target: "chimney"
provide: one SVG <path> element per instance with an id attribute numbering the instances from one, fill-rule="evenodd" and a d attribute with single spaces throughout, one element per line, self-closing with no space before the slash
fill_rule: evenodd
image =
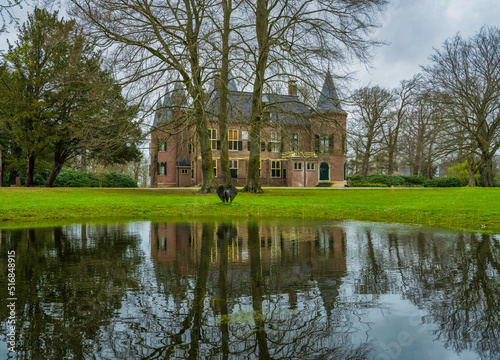
<path id="1" fill-rule="evenodd" d="M 288 95 L 292 95 L 296 96 L 297 94 L 297 85 L 295 80 L 289 80 L 288 87 Z"/>

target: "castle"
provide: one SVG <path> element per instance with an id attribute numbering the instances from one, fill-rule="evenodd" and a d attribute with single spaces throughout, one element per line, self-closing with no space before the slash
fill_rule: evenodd
<path id="1" fill-rule="evenodd" d="M 331 75 L 327 73 L 316 108 L 311 108 L 298 98 L 296 81 L 289 81 L 287 95 L 270 93 L 263 95 L 264 111 L 264 119 L 261 130 L 260 179 L 262 185 L 301 187 L 326 186 L 344 186 L 346 171 L 346 122 L 347 114 L 342 108 Z M 159 99 L 156 108 L 151 139 L 151 187 L 179 187 L 199 185 L 202 181 L 201 158 L 194 124 L 189 121 L 190 111 L 182 87 L 178 81 L 172 91 L 165 94 L 163 100 Z M 250 145 L 250 119 L 253 93 L 238 91 L 234 79 L 230 79 L 228 86 L 228 133 L 230 170 L 234 185 L 240 186 L 246 183 Z M 220 136 L 217 117 L 220 93 L 220 81 L 215 80 L 209 90 L 205 104 L 216 180 L 220 183 Z"/>

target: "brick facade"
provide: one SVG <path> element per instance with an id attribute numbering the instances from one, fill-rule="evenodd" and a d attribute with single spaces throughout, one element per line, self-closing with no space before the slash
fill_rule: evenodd
<path id="1" fill-rule="evenodd" d="M 300 187 L 311 187 L 323 183 L 333 185 L 343 185 L 345 179 L 346 145 L 346 123 L 347 113 L 334 107 L 318 112 L 311 109 L 299 100 L 296 94 L 296 85 L 292 83 L 288 95 L 267 94 L 266 97 L 270 99 L 268 119 L 263 124 L 261 134 L 261 185 Z M 168 118 L 160 116 L 162 111 L 158 109 L 155 120 L 156 126 L 151 138 L 151 186 L 158 187 L 194 186 L 202 183 L 201 158 L 194 125 L 185 124 L 184 128 L 174 134 L 170 131 Z M 229 154 L 233 184 L 239 186 L 245 185 L 247 174 L 249 154 L 249 114 L 251 94 L 242 92 L 231 91 L 232 100 L 239 97 L 240 108 L 228 116 L 228 127 L 230 146 Z M 215 165 L 216 179 L 220 182 L 220 135 L 217 119 L 208 120 L 209 133 L 212 139 L 212 155 Z M 189 117 L 189 112 L 178 103 L 170 109 L 169 116 Z M 274 104 L 288 104 L 280 107 Z M 214 106 L 218 106 L 215 99 Z"/>

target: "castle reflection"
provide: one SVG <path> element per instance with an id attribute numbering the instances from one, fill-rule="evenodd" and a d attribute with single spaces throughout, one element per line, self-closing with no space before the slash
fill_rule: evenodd
<path id="1" fill-rule="evenodd" d="M 306 261 L 311 262 L 311 273 L 320 274 L 335 271 L 346 272 L 345 236 L 344 229 L 339 227 L 286 226 L 274 225 L 259 225 L 260 253 L 263 260 L 272 262 L 288 259 L 295 261 Z M 163 223 L 159 224 L 152 224 L 151 235 L 151 255 L 161 263 L 174 268 L 179 274 L 190 275 L 195 274 L 197 261 L 201 256 L 202 223 Z M 247 223 L 239 223 L 235 224 L 222 224 L 214 230 L 215 241 L 210 253 L 210 265 L 213 270 L 217 268 L 223 239 L 227 238 L 228 261 L 233 268 L 246 267 L 250 265 L 248 227 Z"/>

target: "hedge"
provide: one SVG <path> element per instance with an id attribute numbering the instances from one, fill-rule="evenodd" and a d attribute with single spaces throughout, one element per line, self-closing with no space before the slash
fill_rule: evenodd
<path id="1" fill-rule="evenodd" d="M 373 174 L 364 178 L 360 175 L 356 174 L 348 177 L 347 179 L 350 186 L 355 187 L 368 187 L 371 185 L 375 185 L 379 187 L 384 185 L 389 187 L 394 186 L 405 186 L 412 187 L 416 186 L 435 187 L 461 187 L 462 185 L 461 181 L 456 177 L 436 178 L 432 180 L 428 180 L 426 177 L 419 175 L 401 176 L 397 175 Z"/>
<path id="2" fill-rule="evenodd" d="M 119 187 L 123 188 L 128 187 L 138 187 L 138 186 L 134 179 L 128 175 L 122 174 L 120 174 L 116 172 L 112 172 L 105 175 L 104 180 L 102 186 L 105 187 Z"/>

